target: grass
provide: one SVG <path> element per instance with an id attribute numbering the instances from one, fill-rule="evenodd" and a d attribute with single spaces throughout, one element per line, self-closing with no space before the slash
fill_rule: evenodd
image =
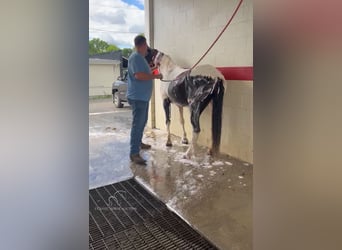
<path id="1" fill-rule="evenodd" d="M 97 96 L 89 96 L 89 100 L 94 100 L 105 99 L 112 98 L 112 95 L 99 95 Z"/>

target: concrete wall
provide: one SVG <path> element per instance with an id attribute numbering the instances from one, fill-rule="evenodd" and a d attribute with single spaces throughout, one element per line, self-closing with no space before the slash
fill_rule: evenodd
<path id="1" fill-rule="evenodd" d="M 116 80 L 119 75 L 120 77 L 120 64 L 116 63 L 100 63 L 90 62 L 89 65 L 89 96 L 110 95 L 112 94 L 112 83 Z"/>
<path id="2" fill-rule="evenodd" d="M 223 0 L 176 0 L 170 1 L 166 0 L 150 1 L 148 6 L 152 6 L 153 18 L 153 34 L 147 32 L 155 47 L 164 53 L 169 54 L 178 65 L 189 68 L 198 60 L 211 44 L 230 18 L 239 1 Z M 226 80 L 225 86 L 226 90 L 224 99 L 222 133 L 221 142 L 221 152 L 249 162 L 253 162 L 253 81 L 246 81 Z M 219 67 L 240 67 L 253 65 L 253 8 L 251 0 L 244 0 L 239 11 L 228 28 L 210 52 L 200 64 L 209 64 Z M 199 143 L 210 147 L 211 141 L 211 103 L 201 116 L 201 131 Z M 156 80 L 155 91 L 155 124 L 157 128 L 165 129 L 165 117 L 159 90 L 159 82 Z M 172 133 L 181 136 L 182 132 L 179 122 L 179 113 L 176 107 L 172 105 L 171 126 Z M 188 109 L 185 113 L 186 126 L 190 139 L 192 132 Z"/>

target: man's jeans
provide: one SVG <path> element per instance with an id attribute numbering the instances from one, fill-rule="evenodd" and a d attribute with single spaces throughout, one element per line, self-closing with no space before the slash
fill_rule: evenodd
<path id="1" fill-rule="evenodd" d="M 128 99 L 128 103 L 131 105 L 133 118 L 131 131 L 130 146 L 130 154 L 137 154 L 139 153 L 144 129 L 147 122 L 148 116 L 148 114 L 149 102 Z"/>

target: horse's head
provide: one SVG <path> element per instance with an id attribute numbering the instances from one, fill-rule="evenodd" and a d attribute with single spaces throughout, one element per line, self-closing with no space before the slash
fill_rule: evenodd
<path id="1" fill-rule="evenodd" d="M 161 62 L 162 58 L 164 55 L 165 54 L 159 51 L 158 50 L 155 56 L 154 55 L 154 59 L 153 61 L 154 65 L 159 66 Z"/>
<path id="2" fill-rule="evenodd" d="M 154 49 L 149 47 L 147 50 L 147 54 L 146 54 L 145 58 L 150 66 L 150 67 L 154 67 L 155 66 L 154 61 L 156 54 L 157 56 L 158 50 Z"/>

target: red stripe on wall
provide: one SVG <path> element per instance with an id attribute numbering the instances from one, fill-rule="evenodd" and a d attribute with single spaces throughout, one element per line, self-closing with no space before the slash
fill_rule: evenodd
<path id="1" fill-rule="evenodd" d="M 217 67 L 217 68 L 224 76 L 226 80 L 238 80 L 243 81 L 241 80 L 248 81 L 253 81 L 253 67 L 251 66 L 249 67 Z M 158 69 L 153 70 L 153 74 L 159 74 Z"/>
<path id="2" fill-rule="evenodd" d="M 217 68 L 224 76 L 226 80 L 238 80 L 253 81 L 253 67 L 251 66 L 247 67 L 217 67 Z"/>

